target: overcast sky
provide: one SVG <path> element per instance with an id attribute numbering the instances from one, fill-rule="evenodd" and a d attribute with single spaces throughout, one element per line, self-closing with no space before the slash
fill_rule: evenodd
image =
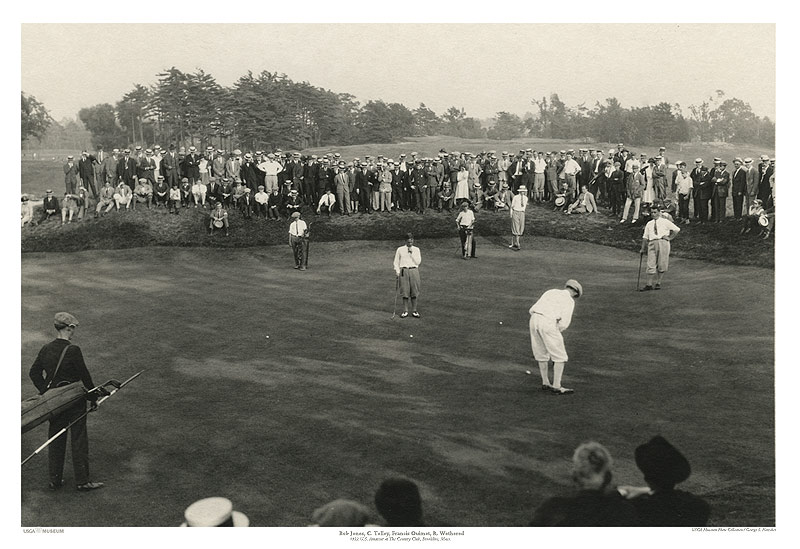
<path id="1" fill-rule="evenodd" d="M 468 115 L 486 119 L 501 110 L 520 114 L 537 111 L 530 99 L 557 93 L 570 107 L 585 102 L 587 107 L 614 96 L 626 107 L 652 105 L 662 101 L 680 104 L 688 115 L 688 105 L 700 103 L 719 89 L 750 104 L 756 114 L 775 119 L 775 26 L 770 24 L 548 24 L 323 24 L 173 24 L 23 24 L 21 38 L 21 89 L 44 103 L 56 120 L 76 116 L 80 108 L 102 103 L 115 103 L 136 84 L 154 85 L 158 73 L 173 66 L 187 73 L 201 69 L 215 77 L 218 83 L 228 87 L 248 71 L 285 73 L 290 79 L 353 95 L 363 103 L 371 99 L 402 103 L 413 110 L 422 102 L 440 115 L 450 106 L 464 107 Z"/>

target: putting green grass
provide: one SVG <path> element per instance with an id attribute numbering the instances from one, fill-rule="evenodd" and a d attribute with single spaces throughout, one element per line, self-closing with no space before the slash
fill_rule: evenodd
<path id="1" fill-rule="evenodd" d="M 69 310 L 81 320 L 76 336 L 96 383 L 125 378 L 144 368 L 146 372 L 89 416 L 92 477 L 108 486 L 92 494 L 47 491 L 47 455 L 38 456 L 22 469 L 22 526 L 172 526 L 181 524 L 184 508 L 201 497 L 226 496 L 258 526 L 304 526 L 315 508 L 335 498 L 353 498 L 369 505 L 382 478 L 404 474 L 420 484 L 427 524 L 458 526 L 522 526 L 545 498 L 570 491 L 570 457 L 576 445 L 591 438 L 607 445 L 615 460 L 615 480 L 621 484 L 643 484 L 633 461 L 633 448 L 659 432 L 687 454 L 694 472 L 683 488 L 708 497 L 713 505 L 711 524 L 768 526 L 775 524 L 774 437 L 774 271 L 755 267 L 730 266 L 674 257 L 661 292 L 636 293 L 638 253 L 574 241 L 523 237 L 523 251 L 511 252 L 500 237 L 477 238 L 477 260 L 461 261 L 456 238 L 416 241 L 422 249 L 420 319 L 392 317 L 395 281 L 391 264 L 397 241 L 312 242 L 308 272 L 293 271 L 289 246 L 237 249 L 165 248 L 22 254 L 22 398 L 35 393 L 27 372 L 40 346 L 53 337 L 51 318 L 56 310 Z M 565 337 L 570 359 L 563 382 L 576 394 L 562 397 L 542 393 L 528 338 L 528 309 L 544 290 L 560 285 L 575 277 L 585 288 Z M 47 438 L 41 426 L 22 437 L 21 459 Z M 69 455 L 64 475 L 70 488 L 73 478 Z"/>

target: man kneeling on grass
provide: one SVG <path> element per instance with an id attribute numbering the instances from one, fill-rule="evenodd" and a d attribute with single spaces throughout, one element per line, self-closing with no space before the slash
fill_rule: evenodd
<path id="1" fill-rule="evenodd" d="M 217 202 L 214 209 L 211 214 L 208 232 L 212 236 L 214 229 L 225 229 L 225 235 L 229 236 L 229 230 L 228 213 L 223 207 L 222 202 Z"/>

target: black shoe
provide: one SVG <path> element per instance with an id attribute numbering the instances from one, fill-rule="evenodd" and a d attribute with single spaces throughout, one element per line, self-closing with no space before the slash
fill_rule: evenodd
<path id="1" fill-rule="evenodd" d="M 100 482 L 88 482 L 77 486 L 77 491 L 90 491 L 98 489 L 104 487 L 104 483 Z"/>
<path id="2" fill-rule="evenodd" d="M 649 285 L 647 285 L 645 286 L 638 291 L 649 291 L 653 289 L 653 287 Z"/>
<path id="3" fill-rule="evenodd" d="M 415 311 L 411 313 L 412 317 L 417 318 L 421 318 L 421 315 L 416 311 Z"/>
<path id="4" fill-rule="evenodd" d="M 541 390 L 544 391 L 549 392 L 552 390 L 552 386 L 547 384 L 543 384 L 541 387 Z"/>
<path id="5" fill-rule="evenodd" d="M 63 479 L 57 482 L 50 482 L 48 486 L 49 489 L 53 491 L 59 490 L 65 485 L 65 481 Z"/>
<path id="6" fill-rule="evenodd" d="M 660 284 L 655 284 L 653 288 L 655 290 L 660 290 L 661 288 Z"/>

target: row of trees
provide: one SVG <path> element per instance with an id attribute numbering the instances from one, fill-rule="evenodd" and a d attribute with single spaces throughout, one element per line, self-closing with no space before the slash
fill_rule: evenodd
<path id="1" fill-rule="evenodd" d="M 616 98 L 609 98 L 590 109 L 584 105 L 569 107 L 556 94 L 530 102 L 539 112 L 520 115 L 500 111 L 486 130 L 478 119 L 468 116 L 463 108 L 451 107 L 440 116 L 423 103 L 413 111 L 402 104 L 371 100 L 362 105 L 350 94 L 333 92 L 304 82 L 294 82 L 285 75 L 266 71 L 256 75 L 249 72 L 228 88 L 219 85 L 213 77 L 203 71 L 185 73 L 173 67 L 157 75 L 158 81 L 149 88 L 138 83 L 114 105 L 106 103 L 81 109 L 77 116 L 91 135 L 94 144 L 166 143 L 211 145 L 229 149 L 236 146 L 255 149 L 289 148 L 300 149 L 323 146 L 390 142 L 412 136 L 444 134 L 464 138 L 485 138 L 501 140 L 528 137 L 571 139 L 585 138 L 609 142 L 620 140 L 637 145 L 677 142 L 699 139 L 774 145 L 774 122 L 756 116 L 748 104 L 736 98 L 724 98 L 724 92 L 718 91 L 716 96 L 689 108 L 690 116 L 684 117 L 680 106 L 663 102 L 653 106 L 624 108 Z M 22 93 L 23 140 L 30 136 L 39 138 L 52 122 L 42 104 Z"/>

